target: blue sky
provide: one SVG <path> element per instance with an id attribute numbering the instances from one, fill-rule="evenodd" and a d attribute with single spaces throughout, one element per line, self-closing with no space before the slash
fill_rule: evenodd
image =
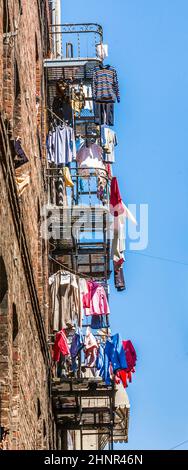
<path id="1" fill-rule="evenodd" d="M 116 105 L 116 120 L 115 127 L 118 137 L 119 144 L 116 148 L 116 163 L 113 168 L 114 172 L 118 179 L 124 203 L 149 204 L 149 241 L 147 249 L 139 253 L 127 253 L 125 271 L 127 290 L 119 294 L 113 287 L 113 278 L 111 282 L 111 324 L 114 332 L 119 331 L 124 339 L 131 339 L 136 348 L 138 356 L 137 371 L 128 389 L 131 406 L 129 444 L 117 445 L 116 449 L 169 449 L 188 439 L 188 272 L 188 219 L 187 214 L 188 192 L 188 0 L 115 0 L 96 0 L 92 3 L 87 0 L 74 0 L 70 2 L 62 0 L 63 22 L 97 22 L 104 27 L 104 40 L 109 46 L 109 57 L 106 62 L 116 67 L 120 83 L 121 103 Z M 181 450 L 188 449 L 188 442 L 177 448 Z"/>

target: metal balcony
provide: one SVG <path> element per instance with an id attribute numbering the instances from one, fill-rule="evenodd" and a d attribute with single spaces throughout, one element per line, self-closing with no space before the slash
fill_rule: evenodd
<path id="1" fill-rule="evenodd" d="M 106 386 L 100 378 L 83 378 L 81 379 L 72 379 L 61 382 L 57 379 L 53 381 L 52 392 L 53 406 L 57 428 L 60 433 L 64 433 L 67 431 L 76 431 L 78 436 L 77 449 L 84 449 L 89 444 L 89 440 L 97 439 L 99 448 L 103 448 L 108 444 L 113 450 L 113 442 L 127 442 L 128 436 L 129 412 L 129 402 L 128 397 L 125 391 L 121 392 L 121 399 L 117 385 Z"/>
<path id="2" fill-rule="evenodd" d="M 61 169 L 52 168 L 47 170 L 46 178 L 48 189 L 48 204 L 46 217 L 48 221 L 48 229 L 51 246 L 51 256 L 69 268 L 96 278 L 98 277 L 108 279 L 110 275 L 110 240 L 109 234 L 110 220 L 111 216 L 109 212 L 109 195 L 108 176 L 106 172 L 106 179 L 105 204 L 97 199 L 97 177 L 94 169 L 88 169 L 88 175 L 84 177 L 84 186 L 81 190 L 79 182 L 81 176 L 77 169 L 71 169 L 70 171 L 74 187 L 72 188 L 67 188 L 67 199 L 61 193 L 64 183 Z"/>
<path id="3" fill-rule="evenodd" d="M 101 26 L 95 23 L 78 23 L 74 24 L 68 23 L 67 24 L 51 25 L 50 29 L 50 33 L 52 48 L 52 59 L 65 61 L 65 63 L 73 62 L 78 63 L 81 61 L 100 60 L 97 55 L 96 50 L 96 46 L 103 41 L 103 30 Z"/>
<path id="4" fill-rule="evenodd" d="M 52 109 L 53 101 L 56 94 L 56 84 L 59 79 L 63 79 L 70 82 L 73 85 L 81 83 L 88 85 L 92 84 L 93 71 L 95 67 L 102 60 L 97 56 L 96 47 L 103 39 L 103 31 L 100 25 L 93 23 L 87 23 L 83 24 L 66 24 L 51 26 L 51 31 L 50 31 L 52 47 L 52 53 L 50 58 L 44 60 L 44 64 L 46 76 L 47 90 L 47 103 L 50 110 Z M 92 122 L 95 129 L 94 120 L 94 112 L 89 113 L 83 110 L 80 116 L 76 116 L 75 123 L 75 132 L 77 135 L 77 123 L 84 121 Z M 88 100 L 92 102 L 92 97 Z M 78 129 L 78 133 L 80 133 L 81 129 Z"/>

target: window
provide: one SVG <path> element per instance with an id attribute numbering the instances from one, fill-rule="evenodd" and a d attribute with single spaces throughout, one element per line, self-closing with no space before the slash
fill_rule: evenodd
<path id="1" fill-rule="evenodd" d="M 19 12 L 21 16 L 23 13 L 22 7 L 22 3 L 21 0 L 18 0 Z"/>
<path id="2" fill-rule="evenodd" d="M 5 34 L 9 32 L 10 32 L 10 22 L 8 6 L 8 0 L 3 0 L 3 34 Z"/>
<path id="3" fill-rule="evenodd" d="M 4 302 L 2 301 L 6 301 L 5 297 L 7 297 L 6 295 L 8 292 L 8 282 L 6 270 L 3 258 L 4 257 L 0 256 L 0 305 Z"/>
<path id="4" fill-rule="evenodd" d="M 37 418 L 39 419 L 41 416 L 41 406 L 39 398 L 37 398 Z"/>
<path id="5" fill-rule="evenodd" d="M 12 328 L 13 334 L 13 344 L 15 345 L 18 333 L 18 320 L 17 315 L 16 306 L 13 302 L 13 330 Z"/>

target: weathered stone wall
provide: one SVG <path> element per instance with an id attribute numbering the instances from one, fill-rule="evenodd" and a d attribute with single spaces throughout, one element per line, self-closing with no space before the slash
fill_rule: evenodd
<path id="1" fill-rule="evenodd" d="M 53 424 L 49 388 L 49 363 L 46 354 L 42 350 L 39 327 L 33 309 L 30 292 L 28 288 L 28 274 L 24 268 L 21 241 L 16 233 L 8 191 L 9 179 L 2 166 L 4 148 L 1 148 L 0 161 L 0 294 L 0 424 L 8 433 L 3 447 L 11 449 L 40 449 L 53 447 Z M 0 84 L 0 112 L 7 125 L 7 133 L 9 140 L 19 137 L 29 161 L 20 171 L 26 171 L 30 176 L 30 182 L 18 200 L 27 244 L 28 253 L 31 263 L 42 320 L 40 327 L 48 339 L 48 260 L 47 245 L 40 237 L 40 225 L 41 209 L 46 199 L 44 180 L 46 120 L 45 113 L 45 84 L 43 66 L 43 58 L 45 47 L 43 40 L 43 27 L 39 0 L 0 0 Z"/>

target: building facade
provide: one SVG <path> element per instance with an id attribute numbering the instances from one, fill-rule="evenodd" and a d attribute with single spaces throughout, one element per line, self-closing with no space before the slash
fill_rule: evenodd
<path id="1" fill-rule="evenodd" d="M 46 163 L 45 148 L 46 125 L 45 120 L 45 87 L 43 61 L 49 51 L 49 37 L 48 33 L 49 15 L 48 2 L 36 0 L 31 1 L 25 0 L 0 0 L 0 81 L 2 85 L 0 91 L 0 229 L 0 407 L 1 447 L 8 449 L 44 449 L 53 448 L 53 422 L 50 397 L 50 365 L 49 350 L 47 344 L 49 323 L 48 290 L 48 266 L 47 243 L 40 238 L 40 226 L 41 208 L 44 203 L 46 195 L 45 190 L 44 171 Z M 20 146 L 29 161 L 19 167 L 19 155 L 16 162 L 15 141 Z"/>

